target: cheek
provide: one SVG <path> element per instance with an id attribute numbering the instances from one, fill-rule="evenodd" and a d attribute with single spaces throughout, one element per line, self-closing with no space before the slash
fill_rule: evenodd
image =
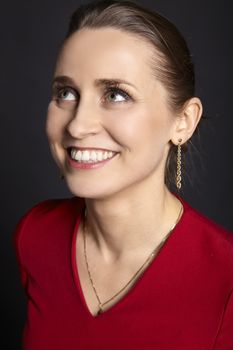
<path id="1" fill-rule="evenodd" d="M 143 108 L 139 109 L 138 107 L 133 110 L 123 111 L 125 112 L 120 113 L 109 120 L 109 129 L 116 140 L 120 144 L 131 152 L 137 151 L 144 152 L 148 152 L 148 149 L 152 149 L 151 150 L 160 148 L 163 149 L 167 143 L 168 143 L 171 125 L 170 126 L 168 115 L 160 111 L 155 112 L 153 108 Z"/>
<path id="2" fill-rule="evenodd" d="M 49 142 L 53 142 L 60 141 L 65 129 L 66 120 L 66 116 L 64 115 L 64 111 L 61 110 L 55 106 L 54 105 L 52 101 L 49 105 L 47 113 L 46 124 L 46 134 L 48 138 Z"/>
<path id="3" fill-rule="evenodd" d="M 64 150 L 61 145 L 65 128 L 65 119 L 62 111 L 55 107 L 52 102 L 51 102 L 48 108 L 45 129 L 49 144 L 52 155 L 55 161 L 59 167 L 63 164 L 65 155 Z"/>
<path id="4" fill-rule="evenodd" d="M 46 126 L 45 126 L 47 138 L 48 138 L 49 142 L 53 141 L 56 134 L 56 129 L 57 123 L 55 121 L 55 113 L 54 108 L 52 102 L 51 102 L 48 107 L 46 121 Z"/>

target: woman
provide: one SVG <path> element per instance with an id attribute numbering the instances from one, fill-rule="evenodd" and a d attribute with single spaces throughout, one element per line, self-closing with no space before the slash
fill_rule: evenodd
<path id="1" fill-rule="evenodd" d="M 14 235 L 23 284 L 28 296 L 28 316 L 24 331 L 24 349 L 94 349 L 225 350 L 233 349 L 233 238 L 230 233 L 219 227 L 194 210 L 182 199 L 169 190 L 172 180 L 180 190 L 182 183 L 182 150 L 194 133 L 202 115 L 202 103 L 195 95 L 193 66 L 186 43 L 173 24 L 158 14 L 127 1 L 100 1 L 79 7 L 72 17 L 67 36 L 61 48 L 54 73 L 52 96 L 48 111 L 46 130 L 52 154 L 74 198 L 50 200 L 37 204 L 21 220 Z"/>

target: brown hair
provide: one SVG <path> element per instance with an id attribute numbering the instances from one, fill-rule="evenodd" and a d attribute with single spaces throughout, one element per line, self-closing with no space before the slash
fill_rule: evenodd
<path id="1" fill-rule="evenodd" d="M 101 0 L 82 5 L 72 14 L 67 34 L 65 39 L 69 38 L 73 33 L 83 28 L 97 28 L 110 27 L 122 30 L 135 35 L 150 43 L 154 48 L 156 53 L 154 61 L 152 63 L 154 75 L 164 86 L 167 90 L 169 98 L 168 103 L 170 107 L 174 112 L 178 112 L 184 105 L 187 100 L 194 96 L 195 92 L 195 79 L 194 68 L 186 42 L 176 27 L 167 19 L 158 13 L 144 8 L 140 5 L 130 1 Z M 165 182 L 169 187 L 174 181 L 176 170 L 176 146 L 171 143 L 171 145 L 167 160 L 165 176 Z"/>

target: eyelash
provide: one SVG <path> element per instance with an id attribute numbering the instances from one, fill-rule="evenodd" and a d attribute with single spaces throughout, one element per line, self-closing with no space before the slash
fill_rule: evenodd
<path id="1" fill-rule="evenodd" d="M 132 98 L 130 94 L 127 90 L 127 89 L 120 88 L 116 85 L 114 86 L 110 86 L 104 89 L 104 97 L 106 101 L 106 97 L 112 93 L 121 94 L 124 98 L 126 100 L 119 103 L 130 101 L 128 100 L 132 100 Z M 59 86 L 55 86 L 53 92 L 53 96 L 57 102 L 63 101 L 62 100 L 61 94 L 65 91 L 68 91 L 72 93 L 77 96 L 78 95 L 76 91 L 70 86 L 61 86 L 57 85 Z M 116 102 L 108 102 L 111 103 L 118 103 Z"/>
<path id="2" fill-rule="evenodd" d="M 60 86 L 58 85 L 54 87 L 53 92 L 53 96 L 58 103 L 61 99 L 62 100 L 61 94 L 65 91 L 68 91 L 74 94 L 74 95 L 78 95 L 77 94 L 73 88 L 69 86 Z"/>
<path id="3" fill-rule="evenodd" d="M 129 92 L 125 89 L 120 88 L 117 86 L 109 86 L 111 87 L 107 87 L 104 92 L 104 96 L 106 97 L 107 95 L 111 95 L 111 93 L 114 93 L 122 95 L 125 99 L 126 100 L 122 102 L 128 102 L 126 101 L 132 100 L 132 98 Z"/>

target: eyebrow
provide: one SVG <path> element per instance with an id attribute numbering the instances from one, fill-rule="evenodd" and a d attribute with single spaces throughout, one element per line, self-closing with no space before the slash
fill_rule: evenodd
<path id="1" fill-rule="evenodd" d="M 129 85 L 138 90 L 136 86 L 129 82 L 123 79 L 109 79 L 103 78 L 101 79 L 95 79 L 94 84 L 96 86 L 115 86 L 120 84 L 124 84 Z M 54 78 L 52 82 L 52 86 L 57 83 L 66 84 L 71 84 L 75 86 L 76 85 L 74 81 L 71 77 L 65 76 L 58 76 Z"/>

